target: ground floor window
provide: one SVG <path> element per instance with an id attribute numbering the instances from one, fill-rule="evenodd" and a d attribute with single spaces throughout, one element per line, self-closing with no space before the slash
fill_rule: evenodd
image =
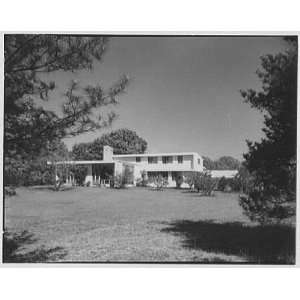
<path id="1" fill-rule="evenodd" d="M 133 184 L 134 182 L 134 167 L 131 165 L 124 165 L 123 168 L 123 172 L 124 180 L 126 184 Z"/>
<path id="2" fill-rule="evenodd" d="M 101 178 L 101 180 L 109 180 L 114 174 L 114 164 L 93 164 L 92 167 L 92 174 L 93 178 Z"/>
<path id="3" fill-rule="evenodd" d="M 177 177 L 182 176 L 182 172 L 178 172 L 172 171 L 174 172 L 171 172 L 172 177 L 172 181 L 176 181 L 176 178 L 179 178 Z"/>

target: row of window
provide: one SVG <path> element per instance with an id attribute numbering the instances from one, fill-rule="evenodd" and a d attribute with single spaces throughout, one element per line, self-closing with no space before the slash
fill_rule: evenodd
<path id="1" fill-rule="evenodd" d="M 162 163 L 165 164 L 173 163 L 173 156 L 162 156 Z M 151 164 L 157 164 L 158 162 L 158 157 L 148 157 L 148 163 Z M 179 164 L 183 163 L 183 156 L 181 155 L 182 156 L 177 156 L 177 161 Z M 141 162 L 141 157 L 136 157 L 136 162 Z"/>

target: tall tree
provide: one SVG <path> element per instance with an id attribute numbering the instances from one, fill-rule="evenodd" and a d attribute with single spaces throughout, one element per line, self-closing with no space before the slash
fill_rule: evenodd
<path id="1" fill-rule="evenodd" d="M 105 90 L 100 84 L 81 87 L 78 82 L 72 81 L 61 102 L 62 111 L 58 113 L 47 110 L 42 106 L 38 106 L 35 100 L 38 98 L 47 101 L 49 92 L 55 88 L 55 82 L 44 80 L 41 74 L 59 71 L 72 72 L 92 68 L 95 61 L 101 61 L 106 50 L 108 41 L 106 37 L 100 36 L 87 36 L 55 35 L 7 34 L 4 39 L 4 52 L 5 60 L 4 67 L 5 85 L 4 90 L 5 94 L 4 109 L 5 124 L 4 147 L 6 163 L 20 163 L 22 159 L 28 159 L 37 156 L 47 142 L 83 133 L 92 130 L 100 129 L 110 124 L 116 117 L 115 113 L 101 114 L 100 107 L 117 104 L 117 96 L 124 92 L 129 80 L 126 76 L 122 76 L 119 81 Z"/>
<path id="2" fill-rule="evenodd" d="M 125 154 L 144 153 L 147 148 L 147 143 L 142 137 L 138 136 L 136 132 L 128 129 L 119 129 L 106 134 L 90 143 L 82 143 L 74 145 L 72 151 L 73 158 L 79 160 L 89 160 L 93 159 L 98 160 L 103 160 L 103 146 L 108 145 L 112 147 L 115 154 Z"/>
<path id="3" fill-rule="evenodd" d="M 249 196 L 242 199 L 241 203 L 249 216 L 256 219 L 265 221 L 269 219 L 282 219 L 294 213 L 296 182 L 296 152 L 297 120 L 297 57 L 298 53 L 297 42 L 297 38 L 290 37 L 285 39 L 289 45 L 288 49 L 285 53 L 281 53 L 274 55 L 266 55 L 261 58 L 261 65 L 262 69 L 257 71 L 258 76 L 262 83 L 262 91 L 256 91 L 254 90 L 240 91 L 244 101 L 260 111 L 264 114 L 264 126 L 263 130 L 265 137 L 259 142 L 254 142 L 247 141 L 249 152 L 244 155 L 246 167 L 255 177 L 255 188 Z"/>

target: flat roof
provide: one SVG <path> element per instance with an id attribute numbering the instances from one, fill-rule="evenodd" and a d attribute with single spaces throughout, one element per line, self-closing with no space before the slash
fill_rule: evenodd
<path id="1" fill-rule="evenodd" d="M 53 162 L 56 164 L 109 164 L 109 163 L 113 164 L 117 162 L 118 161 L 111 161 L 95 160 L 80 160 L 76 161 L 72 160 L 74 161 L 63 161 Z M 48 161 L 48 162 L 46 163 L 51 164 L 53 163 Z"/>
<path id="2" fill-rule="evenodd" d="M 84 165 L 89 164 L 111 164 L 120 163 L 133 165 L 136 163 L 128 162 L 124 162 L 117 160 L 112 161 L 96 160 L 80 160 L 76 161 L 72 160 L 74 161 L 61 161 L 53 162 L 55 164 L 57 165 L 68 164 Z M 49 165 L 53 164 L 52 163 L 51 161 L 47 161 L 47 164 Z"/>
<path id="3" fill-rule="evenodd" d="M 152 153 L 134 154 L 124 154 L 114 155 L 112 156 L 116 158 L 121 157 L 140 157 L 157 156 L 173 156 L 190 155 L 194 155 L 202 157 L 197 153 L 195 152 L 176 152 L 174 153 Z"/>

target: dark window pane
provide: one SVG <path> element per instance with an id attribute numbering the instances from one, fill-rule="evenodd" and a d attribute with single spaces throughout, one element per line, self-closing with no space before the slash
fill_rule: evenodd
<path id="1" fill-rule="evenodd" d="M 156 164 L 158 162 L 157 157 L 148 157 L 148 163 L 150 164 L 154 164 L 155 163 Z"/>
<path id="2" fill-rule="evenodd" d="M 163 155 L 162 160 L 164 164 L 171 163 L 173 162 L 173 157 L 171 156 L 164 156 Z"/>

